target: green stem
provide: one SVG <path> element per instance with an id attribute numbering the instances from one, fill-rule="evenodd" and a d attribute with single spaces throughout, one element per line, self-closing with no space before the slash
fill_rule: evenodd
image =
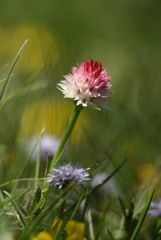
<path id="1" fill-rule="evenodd" d="M 82 108 L 82 107 L 75 106 L 75 109 L 73 114 L 69 120 L 69 121 L 66 128 L 63 136 L 57 151 L 53 158 L 50 166 L 49 173 L 51 172 L 54 167 L 55 167 L 59 160 L 62 154 L 67 143 L 72 131 L 79 116 L 80 112 Z"/>
<path id="2" fill-rule="evenodd" d="M 49 173 L 51 173 L 53 168 L 55 167 L 59 160 L 62 154 L 70 136 L 78 118 L 80 113 L 82 109 L 83 108 L 79 106 L 75 106 L 74 112 L 70 119 L 69 120 L 67 126 L 65 130 L 59 146 L 57 151 L 53 158 L 50 166 Z M 49 190 L 49 184 L 46 182 L 45 181 L 42 187 L 42 196 L 40 200 L 36 206 L 35 207 L 33 211 L 33 213 L 39 213 L 43 208 L 45 205 L 47 198 Z"/>

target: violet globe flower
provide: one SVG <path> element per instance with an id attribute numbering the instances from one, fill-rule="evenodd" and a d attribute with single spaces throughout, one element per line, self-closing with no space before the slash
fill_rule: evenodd
<path id="1" fill-rule="evenodd" d="M 65 80 L 62 80 L 58 85 L 58 89 L 61 90 L 64 95 L 65 98 L 73 98 L 76 103 L 76 105 L 81 105 L 84 107 L 90 106 L 94 108 L 99 109 L 106 106 L 107 104 L 107 99 L 110 95 L 111 82 L 111 78 L 108 74 L 106 70 L 103 68 L 101 63 L 97 61 L 91 60 L 85 61 L 87 62 L 82 63 L 77 67 L 73 67 L 72 69 L 72 73 L 68 75 L 65 76 Z"/>
<path id="2" fill-rule="evenodd" d="M 79 168 L 71 165 L 72 164 L 66 164 L 66 165 L 56 168 L 49 174 L 47 182 L 51 185 L 59 188 L 60 189 L 67 187 L 69 184 L 74 183 L 84 184 L 86 181 L 90 180 L 90 177 L 88 171 L 83 168 Z"/>

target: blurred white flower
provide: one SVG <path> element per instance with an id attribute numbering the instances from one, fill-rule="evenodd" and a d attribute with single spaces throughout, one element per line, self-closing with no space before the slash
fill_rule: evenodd
<path id="1" fill-rule="evenodd" d="M 152 201 L 154 202 L 151 202 L 150 208 L 148 212 L 148 215 L 155 218 L 156 217 L 161 217 L 161 200 L 157 202 Z"/>
<path id="2" fill-rule="evenodd" d="M 13 235 L 12 237 L 11 233 L 5 232 L 1 232 L 1 240 L 13 240 Z"/>
<path id="3" fill-rule="evenodd" d="M 32 158 L 33 159 L 37 159 L 40 153 L 40 158 L 45 161 L 47 160 L 51 160 L 56 152 L 58 148 L 60 141 L 59 139 L 53 136 L 49 135 L 44 135 L 39 139 L 40 138 L 35 138 L 31 139 L 31 140 L 28 147 L 29 152 Z"/>

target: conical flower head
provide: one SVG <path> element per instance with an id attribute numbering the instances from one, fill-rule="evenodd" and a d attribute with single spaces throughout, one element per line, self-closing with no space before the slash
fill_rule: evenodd
<path id="1" fill-rule="evenodd" d="M 102 107 L 106 106 L 107 99 L 110 95 L 111 82 L 111 78 L 108 74 L 107 71 L 103 68 L 101 63 L 97 61 L 90 60 L 81 64 L 77 67 L 74 67 L 71 74 L 65 76 L 65 80 L 63 80 L 58 84 L 58 88 L 61 90 L 64 95 L 65 98 L 73 98 L 76 103 L 76 105 L 81 105 L 84 107 L 91 106 L 98 109 L 102 108 Z"/>

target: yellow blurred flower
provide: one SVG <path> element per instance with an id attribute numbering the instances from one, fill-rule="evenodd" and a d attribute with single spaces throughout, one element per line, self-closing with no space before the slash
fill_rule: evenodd
<path id="1" fill-rule="evenodd" d="M 157 180 L 157 179 L 159 176 L 158 170 L 157 169 L 154 164 L 150 163 L 145 163 L 147 164 L 144 164 L 140 166 L 139 167 L 137 173 L 138 178 L 141 183 L 145 185 L 148 185 L 152 183 Z"/>
<path id="2" fill-rule="evenodd" d="M 85 225 L 84 223 L 72 220 L 69 220 L 66 226 L 67 237 L 66 240 L 82 240 L 84 239 L 85 231 Z M 54 240 L 56 240 L 62 224 L 63 222 L 63 221 L 59 219 L 55 219 L 51 227 L 51 234 L 54 238 Z"/>
<path id="3" fill-rule="evenodd" d="M 37 236 L 32 239 L 33 240 L 54 240 L 48 232 L 42 231 L 44 232 L 40 232 Z"/>
<path id="4" fill-rule="evenodd" d="M 44 66 L 44 61 L 48 60 L 48 63 L 50 60 L 50 65 L 53 65 L 58 62 L 59 58 L 58 40 L 57 39 L 56 35 L 50 32 L 44 27 L 35 27 L 31 25 L 19 25 L 15 27 L 4 28 L 0 27 L 0 55 L 4 62 L 2 64 L 6 63 L 14 58 L 18 50 L 24 41 L 25 39 L 29 39 L 29 41 L 26 48 L 24 52 L 23 51 L 22 59 L 19 63 L 20 66 L 19 71 L 27 73 L 31 73 L 35 70 L 39 69 Z"/>
<path id="5" fill-rule="evenodd" d="M 67 235 L 66 240 L 82 240 L 84 239 L 85 231 L 85 224 L 81 222 L 73 221 L 75 220 L 71 220 L 67 222 L 66 229 Z M 60 219 L 55 219 L 50 229 L 49 233 L 47 232 L 41 232 L 34 238 L 31 240 L 56 240 L 58 239 L 58 235 L 60 231 L 63 221 Z"/>
<path id="6" fill-rule="evenodd" d="M 24 110 L 22 117 L 19 135 L 20 138 L 26 138 L 34 136 L 39 136 L 42 129 L 45 129 L 45 134 L 48 134 L 53 135 L 59 138 L 60 138 L 64 130 L 68 120 L 73 110 L 73 104 L 69 103 L 65 101 L 57 101 L 53 98 L 49 98 L 47 99 L 39 100 L 31 103 L 31 105 L 27 106 Z M 78 121 L 78 124 L 76 125 L 72 134 L 72 143 L 77 144 L 84 133 L 84 129 L 88 129 L 88 119 L 84 111 L 83 113 L 83 110 Z"/>
<path id="7" fill-rule="evenodd" d="M 84 239 L 85 231 L 85 224 L 83 223 L 72 220 L 70 220 L 67 224 L 66 228 L 67 234 L 67 238 L 65 239 L 70 240 L 82 240 Z"/>

